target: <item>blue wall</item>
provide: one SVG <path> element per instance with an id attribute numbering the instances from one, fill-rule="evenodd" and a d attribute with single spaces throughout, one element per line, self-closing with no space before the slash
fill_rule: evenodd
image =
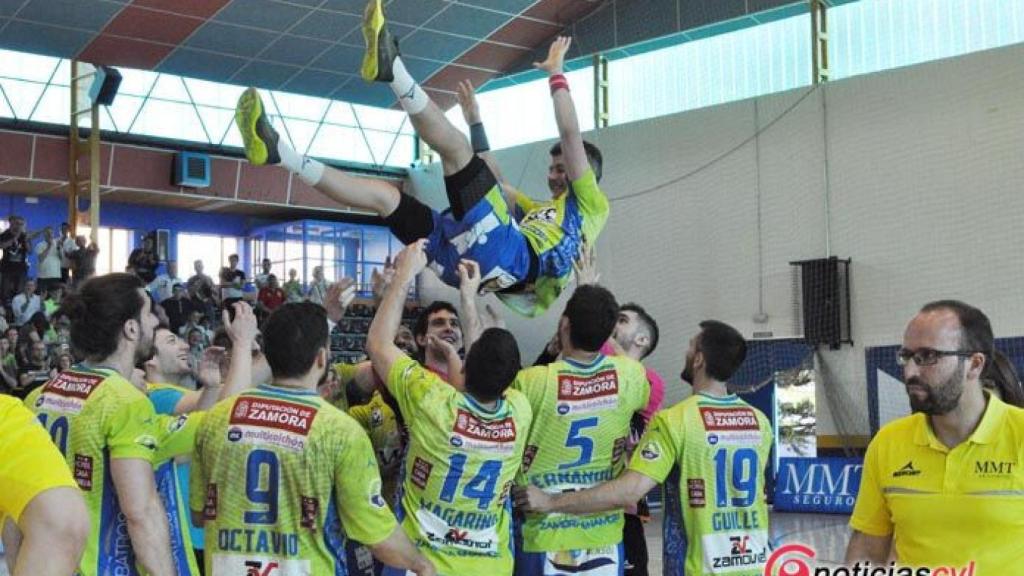
<path id="1" fill-rule="evenodd" d="M 152 229 L 168 229 L 172 233 L 168 256 L 176 260 L 177 234 L 182 232 L 244 237 L 250 228 L 256 225 L 266 224 L 266 220 L 257 220 L 238 215 L 207 213 L 145 205 L 104 202 L 101 206 L 101 226 L 135 230 L 135 246 L 141 246 L 143 235 Z M 49 225 L 59 235 L 59 225 L 68 219 L 67 202 L 64 198 L 36 197 L 38 203 L 26 203 L 27 196 L 0 194 L 0 218 L 5 219 L 12 213 L 26 217 L 28 231 L 34 231 Z M 191 267 L 179 268 L 179 273 L 191 272 Z M 242 252 L 241 263 L 247 264 L 248 260 Z M 242 245 L 240 252 L 246 250 Z"/>

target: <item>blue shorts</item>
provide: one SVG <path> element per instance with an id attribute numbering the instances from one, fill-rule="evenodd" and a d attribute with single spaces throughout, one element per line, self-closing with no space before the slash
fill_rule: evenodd
<path id="1" fill-rule="evenodd" d="M 459 288 L 458 264 L 461 259 L 474 260 L 479 264 L 482 278 L 481 291 L 495 291 L 507 288 L 524 281 L 530 276 L 532 249 L 509 212 L 504 198 L 499 187 L 495 186 L 466 213 L 461 221 L 454 218 L 450 212 L 433 212 L 433 229 L 428 238 L 427 254 L 430 266 L 447 285 Z"/>

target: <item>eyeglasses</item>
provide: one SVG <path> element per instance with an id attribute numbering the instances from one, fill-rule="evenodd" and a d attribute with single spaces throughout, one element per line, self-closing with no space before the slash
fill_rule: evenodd
<path id="1" fill-rule="evenodd" d="M 912 350 L 901 348 L 897 353 L 897 364 L 900 366 L 905 366 L 909 364 L 912 358 L 916 366 L 931 366 L 936 364 L 941 357 L 953 356 L 967 358 L 977 353 L 969 351 L 956 351 L 938 350 L 927 348 L 921 348 L 917 350 Z"/>

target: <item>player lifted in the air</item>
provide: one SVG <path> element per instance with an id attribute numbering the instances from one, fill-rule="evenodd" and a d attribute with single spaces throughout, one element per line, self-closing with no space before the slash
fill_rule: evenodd
<path id="1" fill-rule="evenodd" d="M 399 55 L 397 41 L 387 30 L 380 0 L 371 0 L 365 12 L 364 33 L 368 48 L 361 71 L 365 80 L 389 83 L 418 133 L 441 157 L 450 209 L 439 213 L 384 181 L 354 177 L 298 153 L 281 140 L 270 124 L 257 91 L 249 89 L 240 97 L 235 119 L 243 137 L 247 157 L 253 165 L 280 164 L 317 190 L 343 204 L 373 211 L 381 216 L 398 239 L 407 244 L 427 237 L 430 266 L 449 286 L 458 287 L 458 263 L 463 259 L 478 261 L 483 276 L 482 291 L 492 291 L 515 311 L 531 317 L 543 313 L 569 282 L 575 261 L 584 242 L 593 244 L 608 218 L 609 203 L 597 183 L 601 173 L 601 154 L 596 147 L 583 141 L 562 63 L 572 41 L 562 36 L 553 42 L 546 60 L 534 65 L 547 73 L 560 137 L 560 153 L 552 158 L 553 172 L 564 166 L 566 191 L 550 201 L 527 204 L 524 216 L 518 222 L 505 197 L 524 208 L 507 186 L 500 184 L 493 171 L 408 73 Z"/>

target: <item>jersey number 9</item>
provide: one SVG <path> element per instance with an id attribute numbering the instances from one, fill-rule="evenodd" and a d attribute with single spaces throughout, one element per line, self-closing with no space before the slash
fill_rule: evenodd
<path id="1" fill-rule="evenodd" d="M 278 516 L 279 470 L 279 463 L 277 455 L 273 452 L 266 450 L 254 450 L 248 456 L 246 468 L 246 496 L 252 503 L 265 506 L 264 510 L 252 510 L 244 512 L 244 522 L 254 524 L 275 524 Z"/>

